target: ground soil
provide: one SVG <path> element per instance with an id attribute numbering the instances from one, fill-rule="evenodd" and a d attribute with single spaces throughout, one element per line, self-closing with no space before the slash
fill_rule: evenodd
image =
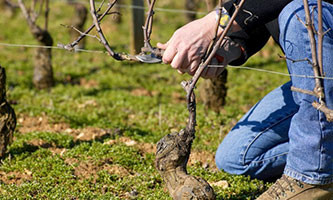
<path id="1" fill-rule="evenodd" d="M 16 131 L 22 134 L 37 131 L 44 131 L 55 133 L 64 133 L 73 136 L 75 140 L 81 140 L 85 141 L 94 140 L 102 137 L 111 131 L 94 127 L 87 127 L 79 129 L 72 129 L 69 124 L 60 122 L 53 123 L 47 116 L 34 117 L 25 115 L 18 116 L 18 126 Z M 128 169 L 121 166 L 112 164 L 112 159 L 97 163 L 89 160 L 84 161 L 80 161 L 74 158 L 66 158 L 65 162 L 73 167 L 74 175 L 80 179 L 93 178 L 95 181 L 98 177 L 98 171 L 104 170 L 111 174 L 116 174 L 122 177 L 124 177 L 132 174 Z M 105 145 L 112 145 L 121 143 L 138 149 L 143 155 L 149 153 L 156 153 L 156 145 L 154 144 L 135 141 L 130 138 L 122 136 L 117 139 L 111 139 L 104 142 Z M 204 152 L 192 151 L 188 164 L 191 165 L 198 164 L 216 171 L 214 159 L 214 154 L 210 152 Z M 7 184 L 22 184 L 23 182 L 31 180 L 32 176 L 30 172 L 27 170 L 23 172 L 16 171 L 7 173 L 3 171 L 0 171 L 0 181 L 1 181 Z M 38 139 L 27 141 L 28 144 L 39 147 L 49 149 L 53 154 L 57 154 L 61 156 L 66 152 L 66 148 L 59 148 L 54 144 Z"/>
<path id="2" fill-rule="evenodd" d="M 32 179 L 32 173 L 30 171 L 26 170 L 23 172 L 16 171 L 10 172 L 8 172 L 0 171 L 0 182 L 4 182 L 6 184 L 15 184 L 19 185 L 26 181 L 28 181 Z"/>
<path id="3" fill-rule="evenodd" d="M 73 166 L 74 170 L 74 175 L 80 179 L 88 179 L 92 177 L 94 182 L 95 182 L 98 177 L 98 172 L 103 170 L 108 172 L 110 174 L 115 174 L 120 176 L 121 177 L 129 176 L 131 174 L 129 170 L 119 165 L 112 164 L 112 160 L 111 159 L 107 159 L 101 162 L 96 163 L 96 162 L 92 160 L 87 159 L 89 160 L 80 161 L 74 158 L 68 158 L 64 160 L 66 164 Z"/>

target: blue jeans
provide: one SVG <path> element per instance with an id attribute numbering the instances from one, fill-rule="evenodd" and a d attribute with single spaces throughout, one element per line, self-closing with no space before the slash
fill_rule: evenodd
<path id="1" fill-rule="evenodd" d="M 333 182 L 333 123 L 327 121 L 324 114 L 316 109 L 311 105 L 313 101 L 319 101 L 315 97 L 305 94 L 290 91 L 291 86 L 308 90 L 313 90 L 315 86 L 314 79 L 298 77 L 291 77 L 291 81 L 272 91 L 260 101 L 241 119 L 220 144 L 215 156 L 217 167 L 233 174 L 251 175 L 251 177 L 266 180 L 276 178 L 284 174 L 301 181 L 311 184 L 327 184 Z M 283 9 L 279 16 L 280 36 L 280 44 L 288 58 L 295 60 L 307 58 L 311 59 L 310 43 L 307 31 L 303 24 L 297 19 L 296 15 L 306 22 L 302 0 L 294 0 Z M 331 28 L 332 30 L 325 35 L 324 40 L 323 60 L 324 64 L 324 74 L 328 77 L 333 77 L 333 8 L 331 4 L 323 2 L 324 21 L 324 31 Z M 293 74 L 313 76 L 312 67 L 306 62 L 293 62 L 287 60 L 288 71 Z M 333 109 L 333 80 L 324 80 L 325 100 L 328 108 Z M 311 12 L 312 6 L 316 5 L 316 1 L 309 0 Z M 315 8 L 315 21 L 317 23 L 317 13 Z"/>

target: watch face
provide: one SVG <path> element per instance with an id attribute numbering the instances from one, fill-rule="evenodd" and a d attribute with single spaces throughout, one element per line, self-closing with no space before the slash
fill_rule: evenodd
<path id="1" fill-rule="evenodd" d="M 219 22 L 220 26 L 224 28 L 224 26 L 225 28 L 230 20 L 230 17 L 228 13 L 224 7 L 222 10 L 221 16 L 219 20 Z M 220 9 L 216 9 L 216 17 L 217 21 L 220 15 Z"/>
<path id="2" fill-rule="evenodd" d="M 228 23 L 230 20 L 230 16 L 227 14 L 223 14 L 220 19 L 220 22 L 219 22 L 222 27 L 226 27 Z"/>

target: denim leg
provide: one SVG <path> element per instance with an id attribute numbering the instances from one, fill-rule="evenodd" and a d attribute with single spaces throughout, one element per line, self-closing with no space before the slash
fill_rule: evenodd
<path id="1" fill-rule="evenodd" d="M 218 168 L 232 174 L 236 174 L 249 175 L 253 178 L 267 180 L 281 176 L 283 172 L 286 163 L 286 159 L 289 147 L 288 138 L 288 134 L 291 117 L 298 111 L 298 107 L 294 102 L 290 89 L 291 83 L 289 82 L 274 90 L 267 95 L 252 108 L 236 125 L 224 139 L 217 150 L 215 158 L 216 162 Z"/>
<path id="2" fill-rule="evenodd" d="M 311 184 L 325 184 L 333 182 L 333 123 L 327 122 L 323 113 L 315 109 L 311 105 L 313 101 L 318 101 L 314 96 L 293 92 L 293 96 L 296 103 L 299 107 L 299 111 L 294 115 L 291 121 L 289 133 L 289 151 L 285 168 L 284 173 L 289 176 L 304 182 Z M 297 18 L 297 16 L 305 23 L 305 14 L 302 0 L 294 0 L 284 8 L 279 17 L 280 33 L 280 43 L 287 57 L 294 60 L 298 60 L 306 58 L 311 59 L 311 54 L 310 43 L 307 31 L 305 27 Z M 323 62 L 324 64 L 323 69 L 326 77 L 333 77 L 333 32 L 332 30 L 324 36 Z M 287 59 L 287 66 L 291 74 L 308 75 L 313 75 L 312 67 L 306 62 L 292 62 Z M 330 28 L 333 29 L 333 5 L 323 2 L 323 20 L 324 32 Z M 298 88 L 309 90 L 313 90 L 315 85 L 314 80 L 309 78 L 292 77 L 292 85 Z M 324 80 L 325 100 L 329 108 L 333 110 L 333 80 Z M 309 0 L 310 12 L 316 4 L 316 0 Z M 317 27 L 317 10 L 314 9 L 314 17 L 315 27 Z"/>

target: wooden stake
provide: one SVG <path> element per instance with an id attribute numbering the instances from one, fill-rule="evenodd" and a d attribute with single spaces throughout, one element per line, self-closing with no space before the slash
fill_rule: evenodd
<path id="1" fill-rule="evenodd" d="M 136 9 L 134 8 L 139 6 L 142 7 L 144 6 L 143 0 L 132 0 L 132 7 L 133 5 L 132 12 L 132 20 L 131 29 L 131 41 L 130 50 L 131 54 L 139 54 L 137 53 L 141 52 L 141 47 L 142 47 L 144 43 L 143 32 L 142 26 L 144 25 L 144 11 L 141 9 Z"/>

